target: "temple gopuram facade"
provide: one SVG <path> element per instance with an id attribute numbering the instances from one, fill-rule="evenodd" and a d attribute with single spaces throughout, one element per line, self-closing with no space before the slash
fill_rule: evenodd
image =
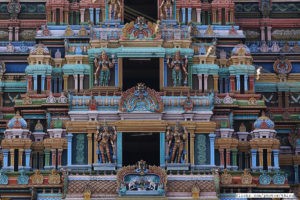
<path id="1" fill-rule="evenodd" d="M 248 200 L 243 194 L 252 194 L 254 199 L 300 199 L 299 167 L 300 158 L 300 1 L 296 0 L 85 0 L 1 0 L 0 8 L 0 199 L 11 200 L 36 200 L 159 199 Z M 264 198 L 257 195 L 264 193 Z"/>

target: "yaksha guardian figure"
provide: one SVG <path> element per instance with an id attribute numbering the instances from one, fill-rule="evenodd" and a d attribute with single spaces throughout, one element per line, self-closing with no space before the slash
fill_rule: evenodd
<path id="1" fill-rule="evenodd" d="M 120 19 L 121 17 L 121 5 L 120 0 L 108 0 L 109 10 L 109 19 L 112 20 Z"/>
<path id="2" fill-rule="evenodd" d="M 188 76 L 187 70 L 187 66 L 188 62 L 187 55 L 183 60 L 180 55 L 180 51 L 177 51 L 173 59 L 169 58 L 167 59 L 167 63 L 168 67 L 172 69 L 172 72 L 173 86 L 182 86 L 182 78 L 183 80 L 182 71 L 184 75 L 184 85 L 188 84 L 187 83 L 187 74 Z"/>
<path id="3" fill-rule="evenodd" d="M 117 136 L 115 127 L 108 127 L 106 123 L 104 123 L 103 127 L 101 127 L 98 131 L 97 135 L 96 140 L 98 143 L 100 153 L 101 163 L 112 163 L 112 157 L 116 156 L 115 155 L 115 144 L 116 138 Z"/>
<path id="4" fill-rule="evenodd" d="M 168 127 L 166 133 L 166 140 L 168 144 L 168 148 L 167 152 L 169 153 L 170 161 L 172 163 L 183 163 L 185 162 L 184 153 L 185 142 L 186 142 L 188 135 L 188 133 L 185 127 L 181 127 L 177 121 L 175 127 L 171 128 L 172 127 Z"/>
<path id="5" fill-rule="evenodd" d="M 161 20 L 172 19 L 172 15 L 173 9 L 174 0 L 163 0 L 160 6 L 161 18 Z"/>
<path id="6" fill-rule="evenodd" d="M 95 57 L 94 62 L 95 68 L 95 72 L 94 74 L 95 78 L 95 82 L 94 80 L 95 85 L 98 85 L 98 80 L 100 81 L 99 85 L 102 86 L 108 86 L 110 78 L 110 68 L 113 68 L 115 63 L 114 59 L 111 60 L 113 61 L 110 61 L 108 56 L 105 51 L 102 51 L 101 57 L 99 59 Z"/>

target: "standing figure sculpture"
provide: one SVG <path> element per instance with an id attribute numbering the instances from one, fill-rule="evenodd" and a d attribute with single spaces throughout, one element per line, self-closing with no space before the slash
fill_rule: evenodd
<path id="1" fill-rule="evenodd" d="M 160 6 L 161 18 L 161 20 L 172 19 L 172 15 L 173 9 L 174 0 L 163 0 Z"/>
<path id="2" fill-rule="evenodd" d="M 187 66 L 188 62 L 187 55 L 183 60 L 180 55 L 180 51 L 177 51 L 173 59 L 169 58 L 167 59 L 167 63 L 168 67 L 172 69 L 172 72 L 173 86 L 182 86 L 182 80 L 183 76 L 182 75 L 182 70 L 184 74 L 184 85 L 188 84 L 187 83 L 187 74 L 188 76 L 187 70 Z"/>
<path id="3" fill-rule="evenodd" d="M 108 56 L 105 51 L 102 51 L 101 56 L 99 59 L 96 56 L 94 60 L 95 67 L 96 69 L 94 74 L 95 78 L 95 80 L 94 82 L 96 86 L 98 84 L 98 80 L 100 81 L 99 85 L 102 86 L 108 86 L 110 78 L 110 68 L 113 68 L 115 63 L 114 59 L 111 60 L 113 61 L 110 61 Z"/>
<path id="4" fill-rule="evenodd" d="M 167 129 L 166 136 L 166 140 L 168 144 L 168 149 L 167 151 L 170 156 L 170 162 L 173 163 L 182 163 L 182 157 L 184 150 L 185 142 L 188 136 L 188 132 L 187 131 L 184 127 L 180 127 L 178 122 L 172 130 L 169 126 Z"/>
<path id="5" fill-rule="evenodd" d="M 100 154 L 101 154 L 101 163 L 112 163 L 112 156 L 115 156 L 115 144 L 116 138 L 117 136 L 115 127 L 111 128 L 108 127 L 106 123 L 104 123 L 104 126 L 100 128 L 100 129 L 97 134 L 96 141 L 98 142 Z"/>
<path id="6" fill-rule="evenodd" d="M 113 20 L 120 19 L 121 17 L 121 4 L 120 0 L 108 0 L 109 10 L 109 20 Z"/>

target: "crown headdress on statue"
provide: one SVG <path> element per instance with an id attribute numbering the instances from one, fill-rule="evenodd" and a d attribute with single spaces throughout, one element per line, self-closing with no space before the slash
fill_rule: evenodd
<path id="1" fill-rule="evenodd" d="M 146 86 L 145 85 L 144 83 L 138 83 L 136 88 L 138 89 L 136 90 L 144 90 Z"/>

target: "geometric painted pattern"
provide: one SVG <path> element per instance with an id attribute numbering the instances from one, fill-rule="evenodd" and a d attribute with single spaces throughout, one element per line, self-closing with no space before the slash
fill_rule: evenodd
<path id="1" fill-rule="evenodd" d="M 181 180 L 175 181 L 177 180 L 167 181 L 167 192 L 191 192 L 193 187 L 196 184 L 199 188 L 201 193 L 202 192 L 215 192 L 215 188 L 214 181 L 205 181 L 207 180 L 198 181 L 186 180 L 188 181 Z"/>

